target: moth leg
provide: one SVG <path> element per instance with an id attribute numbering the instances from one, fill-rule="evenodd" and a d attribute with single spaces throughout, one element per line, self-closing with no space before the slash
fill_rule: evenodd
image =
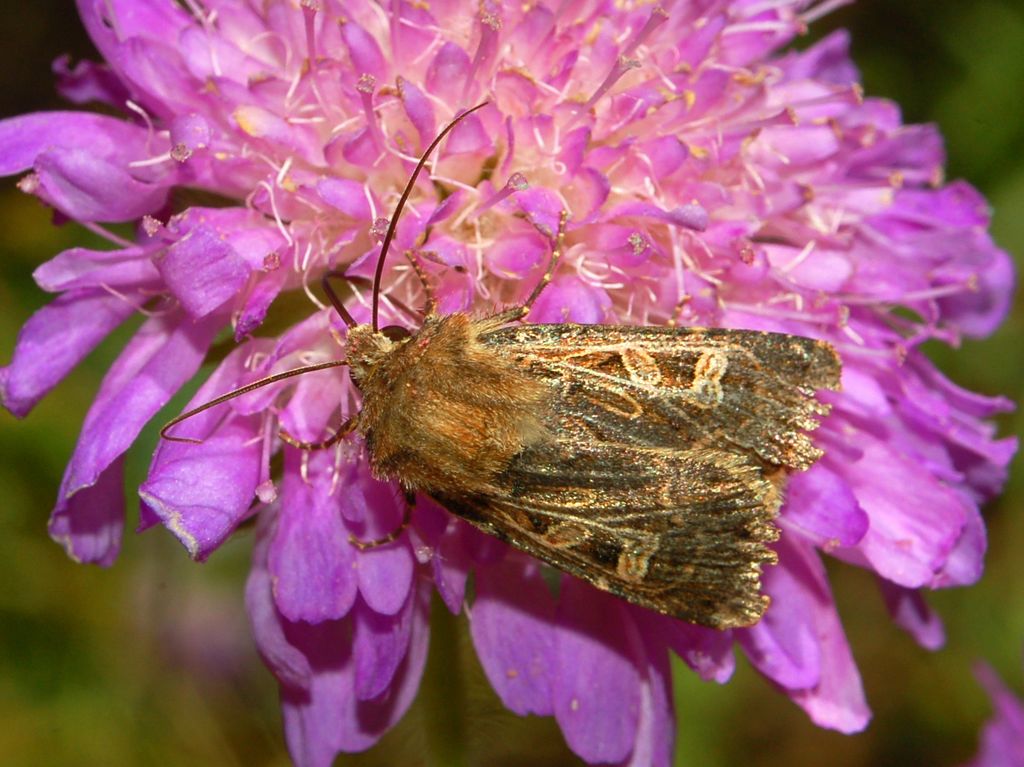
<path id="1" fill-rule="evenodd" d="M 344 422 L 332 435 L 320 441 L 312 442 L 300 441 L 291 435 L 283 428 L 279 429 L 278 435 L 283 442 L 294 447 L 304 450 L 319 450 L 328 448 L 339 442 L 354 430 L 356 421 L 355 417 L 351 417 Z"/>
<path id="2" fill-rule="evenodd" d="M 360 550 L 366 550 L 391 543 L 398 539 L 410 524 L 412 511 L 415 501 L 415 496 L 409 492 L 404 492 L 405 507 L 403 517 L 400 525 L 383 537 L 367 541 L 361 539 L 353 534 L 349 533 L 349 542 L 354 546 Z"/>
<path id="3" fill-rule="evenodd" d="M 680 324 L 682 316 L 684 310 L 691 300 L 691 295 L 684 295 L 677 303 L 674 308 L 671 316 L 667 323 L 668 326 L 673 327 L 677 326 Z"/>
<path id="4" fill-rule="evenodd" d="M 435 314 L 437 306 L 436 299 L 433 288 L 428 279 L 418 255 L 416 251 L 410 249 L 405 251 L 405 257 L 410 263 L 415 273 L 422 284 L 425 296 L 424 314 L 428 316 Z"/>
<path id="5" fill-rule="evenodd" d="M 569 215 L 569 210 L 563 210 L 560 215 L 555 244 L 546 272 L 522 305 L 497 314 L 494 319 L 503 323 L 515 321 L 525 317 L 546 286 L 551 282 L 555 268 L 563 252 L 566 227 Z"/>

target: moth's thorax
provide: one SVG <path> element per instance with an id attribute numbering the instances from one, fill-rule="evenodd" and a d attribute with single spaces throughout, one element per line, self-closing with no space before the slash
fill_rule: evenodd
<path id="1" fill-rule="evenodd" d="M 479 342 L 478 335 L 494 327 L 489 321 L 460 314 L 427 316 L 421 328 L 406 340 L 394 343 L 356 327 L 350 331 L 349 357 L 355 379 L 363 394 L 363 405 L 356 428 L 366 439 L 372 466 L 377 476 L 398 479 L 408 488 L 430 492 L 481 493 L 517 453 L 546 434 L 541 417 L 549 390 L 546 383 L 532 379 L 495 349 Z"/>

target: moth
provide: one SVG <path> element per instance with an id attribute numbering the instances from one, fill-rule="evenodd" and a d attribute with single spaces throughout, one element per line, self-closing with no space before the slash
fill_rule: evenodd
<path id="1" fill-rule="evenodd" d="M 552 566 L 640 606 L 704 626 L 726 629 L 756 624 L 770 602 L 760 591 L 761 566 L 777 562 L 769 544 L 780 535 L 775 523 L 787 474 L 808 468 L 821 454 L 806 434 L 829 408 L 815 399 L 815 390 L 839 388 L 840 361 L 828 343 L 798 336 L 734 329 L 521 323 L 552 277 L 565 244 L 567 214 L 563 213 L 546 273 L 522 305 L 479 318 L 463 312 L 441 315 L 422 267 L 411 260 L 427 294 L 423 321 L 417 330 L 378 326 L 378 302 L 384 262 L 402 209 L 429 154 L 458 122 L 484 103 L 452 120 L 423 154 L 398 204 L 383 243 L 374 279 L 371 324 L 355 323 L 325 276 L 324 289 L 348 327 L 345 358 L 280 373 L 226 394 L 175 418 L 162 429 L 164 438 L 174 425 L 208 408 L 277 380 L 344 364 L 362 395 L 362 409 L 322 442 L 300 442 L 282 431 L 283 440 L 306 450 L 327 448 L 354 432 L 364 440 L 374 476 L 399 483 L 408 496 L 421 492 L 471 524 Z"/>

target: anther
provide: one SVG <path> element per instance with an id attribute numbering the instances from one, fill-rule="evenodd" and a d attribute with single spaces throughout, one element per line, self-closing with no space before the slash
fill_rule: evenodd
<path id="1" fill-rule="evenodd" d="M 144 215 L 141 222 L 143 232 L 149 237 L 153 237 L 163 229 L 163 224 L 157 219 L 150 215 Z"/>
<path id="2" fill-rule="evenodd" d="M 35 172 L 28 174 L 20 179 L 16 185 L 19 190 L 27 194 L 36 194 L 40 187 L 41 183 L 40 178 Z"/>
<path id="3" fill-rule="evenodd" d="M 192 150 L 188 148 L 185 144 L 180 143 L 174 145 L 171 149 L 169 154 L 172 160 L 179 163 L 183 163 L 189 159 L 192 155 Z"/>
<path id="4" fill-rule="evenodd" d="M 370 233 L 372 237 L 378 240 L 382 240 L 386 235 L 391 221 L 385 217 L 378 217 L 374 220 L 370 229 Z"/>

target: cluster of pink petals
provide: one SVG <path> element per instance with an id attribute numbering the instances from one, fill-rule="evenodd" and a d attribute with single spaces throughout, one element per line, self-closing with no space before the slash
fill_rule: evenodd
<path id="1" fill-rule="evenodd" d="M 421 307 L 423 289 L 399 253 L 417 247 L 446 311 L 490 309 L 522 300 L 543 272 L 560 210 L 571 210 L 566 258 L 529 320 L 663 324 L 677 314 L 684 324 L 776 330 L 830 340 L 844 358 L 843 389 L 815 439 L 827 454 L 812 470 L 792 478 L 781 520 L 780 562 L 763 576 L 774 605 L 757 627 L 726 633 L 697 628 L 629 605 L 565 576 L 555 596 L 536 565 L 421 499 L 410 528 L 393 544 L 359 551 L 348 538 L 380 536 L 398 526 L 403 507 L 396 488 L 373 480 L 357 440 L 317 453 L 281 445 L 276 429 L 316 440 L 359 404 L 343 370 L 318 373 L 254 393 L 182 424 L 179 434 L 204 438 L 201 444 L 161 443 L 142 489 L 142 529 L 162 522 L 201 561 L 244 521 L 257 515 L 257 542 L 246 597 L 258 647 L 281 684 L 288 744 L 297 764 L 328 765 L 337 752 L 367 749 L 401 716 L 416 693 L 427 649 L 427 613 L 432 588 L 453 612 L 466 610 L 476 651 L 498 695 L 513 712 L 555 716 L 570 747 L 587 761 L 663 766 L 671 761 L 673 720 L 668 651 L 674 651 L 704 678 L 725 682 L 733 671 L 733 645 L 820 725 L 850 733 L 870 717 L 821 560 L 822 552 L 873 571 L 894 620 L 926 647 L 940 646 L 944 632 L 919 590 L 972 583 L 981 573 L 986 536 L 978 505 L 999 491 L 1016 442 L 996 439 L 987 418 L 1010 404 L 962 390 L 944 378 L 918 350 L 924 340 L 987 335 L 1007 311 L 1013 276 L 1009 260 L 988 238 L 986 202 L 966 183 L 942 184 L 942 143 L 933 126 L 904 126 L 893 103 L 863 98 L 841 33 L 801 53 L 780 51 L 833 3 L 804 0 L 697 0 L 657 6 L 596 0 L 541 3 L 275 0 L 254 4 L 233 0 L 79 0 L 79 11 L 104 63 L 56 64 L 61 91 L 73 103 L 99 102 L 120 117 L 88 112 L 32 114 L 0 122 L 0 170 L 67 218 L 110 236 L 112 250 L 69 249 L 37 269 L 36 280 L 57 298 L 27 321 L 0 382 L 3 406 L 22 417 L 113 329 L 140 313 L 146 317 L 104 380 L 84 423 L 50 522 L 50 532 L 78 561 L 110 564 L 117 555 L 124 522 L 122 458 L 141 430 L 197 372 L 218 333 L 231 326 L 237 345 L 195 396 L 194 405 L 269 373 L 341 356 L 344 327 L 307 287 L 330 267 L 356 277 L 349 310 L 363 321 L 382 227 L 422 148 L 463 108 L 491 101 L 455 129 L 411 198 L 385 277 L 384 323 L 411 324 L 402 307 Z M 312 303 L 292 328 L 275 339 L 257 335 L 277 296 L 304 290 Z M 215 192 L 222 207 L 174 207 L 173 193 L 184 186 Z M 133 242 L 106 233 L 104 222 L 137 222 Z"/>

